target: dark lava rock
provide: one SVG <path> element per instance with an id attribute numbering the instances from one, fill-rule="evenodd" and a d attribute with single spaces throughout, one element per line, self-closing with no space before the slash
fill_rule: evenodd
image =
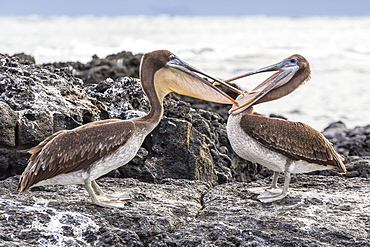
<path id="1" fill-rule="evenodd" d="M 35 64 L 36 62 L 34 57 L 30 55 L 23 53 L 18 53 L 16 54 L 15 54 L 11 57 L 16 57 L 20 59 L 21 61 L 26 62 L 32 63 Z"/>
<path id="2" fill-rule="evenodd" d="M 18 121 L 17 115 L 7 104 L 1 101 L 0 102 L 0 148 L 1 146 L 14 147 L 16 144 L 16 133 L 17 119 Z"/>
<path id="3" fill-rule="evenodd" d="M 324 129 L 323 134 L 327 137 L 329 141 L 333 143 L 334 148 L 340 153 L 346 156 L 370 156 L 370 125 L 365 126 L 361 127 L 356 127 L 353 129 L 347 129 L 344 123 L 340 122 L 336 122 L 331 124 L 326 128 Z"/>
<path id="4" fill-rule="evenodd" d="M 117 54 L 110 55 L 105 58 L 101 59 L 95 55 L 93 56 L 91 61 L 85 64 L 80 62 L 60 62 L 44 64 L 46 66 L 52 68 L 63 68 L 68 67 L 72 71 L 74 76 L 82 79 L 86 84 L 93 83 L 97 83 L 111 77 L 114 81 L 120 77 L 132 77 L 139 78 L 139 67 L 142 54 L 138 54 L 134 55 L 130 52 L 123 51 Z"/>
<path id="5" fill-rule="evenodd" d="M 128 119 L 138 115 L 142 115 L 149 111 L 149 103 L 146 96 L 142 90 L 139 80 L 127 77 L 123 77 L 115 81 L 109 78 L 96 84 L 89 84 L 84 87 L 87 93 L 90 97 L 90 101 L 100 109 L 100 118 L 103 119 L 111 118 Z"/>
<path id="6" fill-rule="evenodd" d="M 285 198 L 277 202 L 264 204 L 258 201 L 255 195 L 248 192 L 248 188 L 255 186 L 267 186 L 270 182 L 269 178 L 250 183 L 231 182 L 213 187 L 208 183 L 196 180 L 172 179 L 165 179 L 156 184 L 140 182 L 134 179 L 110 178 L 102 178 L 97 181 L 108 194 L 125 190 L 133 199 L 124 203 L 126 207 L 118 209 L 104 208 L 91 204 L 82 185 L 38 187 L 21 194 L 15 193 L 18 177 L 12 177 L 0 182 L 0 246 L 219 246 L 369 246 L 370 222 L 370 186 L 369 179 L 293 174 L 291 184 L 291 193 Z"/>
<path id="7" fill-rule="evenodd" d="M 81 80 L 73 76 L 69 69 L 49 66 L 40 66 L 15 57 L 1 55 L 0 96 L 1 107 L 0 124 L 0 154 L 0 178 L 4 179 L 9 176 L 21 173 L 27 164 L 27 149 L 37 144 L 51 134 L 62 129 L 71 129 L 89 122 L 109 118 L 127 119 L 140 116 L 149 111 L 149 103 L 141 88 L 140 82 L 136 79 L 125 77 L 114 80 L 109 78 L 96 84 L 84 84 Z M 149 135 L 135 158 L 125 166 L 107 175 L 113 177 L 131 177 L 146 181 L 153 182 L 168 178 L 198 179 L 214 184 L 235 181 L 250 181 L 271 176 L 272 172 L 257 165 L 239 158 L 233 151 L 228 141 L 225 126 L 225 119 L 229 106 L 214 104 L 188 97 L 171 94 L 164 101 L 165 110 L 164 117 L 156 129 Z M 369 127 L 359 127 L 350 131 L 341 123 L 334 123 L 323 132 L 343 155 L 369 156 Z M 352 170 L 347 176 L 353 177 L 357 174 L 363 177 L 368 176 L 366 160 L 357 160 L 354 166 L 347 157 L 347 162 Z M 323 171 L 312 174 L 335 175 L 335 172 Z M 193 109 L 194 105 L 205 109 Z M 214 111 L 224 114 L 223 118 Z M 192 105 L 182 100 L 192 101 Z"/>
<path id="8" fill-rule="evenodd" d="M 346 163 L 347 173 L 343 175 L 350 178 L 355 177 L 370 178 L 370 156 L 365 156 L 361 157 L 357 156 L 348 156 L 345 162 Z"/>
<path id="9" fill-rule="evenodd" d="M 25 168 L 28 155 L 25 150 L 37 144 L 51 134 L 62 129 L 71 129 L 89 122 L 109 118 L 127 119 L 140 116 L 149 111 L 149 103 L 141 88 L 140 82 L 136 79 L 125 77 L 114 80 L 109 78 L 94 84 L 85 84 L 71 73 L 71 69 L 48 65 L 40 66 L 23 59 L 1 55 L 0 96 L 1 107 L 0 124 L 0 151 L 2 155 L 0 162 L 1 179 L 19 173 Z M 214 184 L 235 181 L 244 181 L 248 182 L 272 175 L 270 171 L 238 157 L 232 150 L 227 138 L 225 127 L 225 120 L 229 106 L 211 103 L 173 94 L 164 101 L 165 110 L 164 117 L 158 126 L 146 139 L 138 154 L 130 163 L 107 175 L 115 177 L 133 177 L 141 180 L 154 182 L 166 178 L 200 179 Z M 324 130 L 324 133 L 340 153 L 347 157 L 354 155 L 359 156 L 370 156 L 369 134 L 370 126 L 360 127 L 350 130 L 341 123 L 334 123 Z M 351 160 L 346 158 L 352 171 L 347 176 L 368 176 L 366 171 L 367 161 L 357 161 L 356 165 L 352 165 Z M 116 63 L 120 59 L 132 60 L 137 56 L 124 52 L 105 58 Z M 334 175 L 331 171 L 321 171 L 313 174 Z M 100 63 L 96 61 L 90 63 L 91 68 Z M 129 66 L 138 67 L 133 61 Z M 187 104 L 183 99 L 192 102 Z M 221 118 L 215 111 L 223 115 Z"/>
<path id="10" fill-rule="evenodd" d="M 13 174 L 18 174 L 24 170 L 28 156 L 26 150 L 37 144 L 51 134 L 59 130 L 69 128 L 73 128 L 94 120 L 99 120 L 99 111 L 97 107 L 90 102 L 89 97 L 82 87 L 82 81 L 72 76 L 69 72 L 62 69 L 48 70 L 27 61 L 22 61 L 17 57 L 11 57 L 4 55 L 0 55 L 0 102 L 1 106 L 0 125 L 0 148 L 2 155 L 0 162 L 0 178 L 4 178 Z"/>
<path id="11" fill-rule="evenodd" d="M 73 76 L 69 70 L 22 63 L 19 58 L 2 55 L 1 59 L 2 63 L 0 81 L 0 101 L 3 106 L 0 127 L 3 131 L 0 137 L 0 145 L 2 156 L 0 163 L 1 179 L 21 173 L 27 165 L 27 149 L 37 144 L 53 133 L 63 129 L 72 129 L 83 124 L 93 121 L 110 118 L 127 119 L 140 116 L 149 111 L 149 104 L 146 96 L 142 90 L 139 80 L 127 77 L 123 77 L 115 80 L 109 78 L 96 84 L 90 84 L 84 85 L 81 80 Z M 112 177 L 131 177 L 146 181 L 155 182 L 167 178 L 199 179 L 214 184 L 238 180 L 245 181 L 253 181 L 258 172 L 255 165 L 241 159 L 234 155 L 227 138 L 224 119 L 216 113 L 195 109 L 174 94 L 166 97 L 164 104 L 165 110 L 164 117 L 154 131 L 148 136 L 136 157 L 125 166 L 106 175 Z M 240 171 L 249 171 L 248 175 L 239 175 Z"/>
<path id="12" fill-rule="evenodd" d="M 72 74 L 73 69 L 49 65 L 41 66 L 23 58 L 0 55 L 0 181 L 0 199 L 0 246 L 211 246 L 369 246 L 370 168 L 369 140 L 370 126 L 348 129 L 341 123 L 334 123 L 325 129 L 324 133 L 338 151 L 346 157 L 347 175 L 337 175 L 329 171 L 292 176 L 291 186 L 292 190 L 289 196 L 278 202 L 262 204 L 247 189 L 252 186 L 264 186 L 269 185 L 272 172 L 238 157 L 232 150 L 228 141 L 225 126 L 225 120 L 229 106 L 214 105 L 173 94 L 166 97 L 164 118 L 147 138 L 134 159 L 126 165 L 110 173 L 98 181 L 106 192 L 112 193 L 123 186 L 133 199 L 125 203 L 125 208 L 117 209 L 101 208 L 90 203 L 85 190 L 81 185 L 36 187 L 23 194 L 17 194 L 16 189 L 19 177 L 12 175 L 21 174 L 27 164 L 27 149 L 37 144 L 50 134 L 62 129 L 71 129 L 89 122 L 109 118 L 127 119 L 145 114 L 149 109 L 149 103 L 141 88 L 139 80 L 127 77 L 106 80 L 103 68 L 105 62 L 95 59 L 87 73 L 95 73 L 93 68 L 100 68 L 92 78 L 104 78 L 100 81 L 86 85 Z"/>
<path id="13" fill-rule="evenodd" d="M 370 222 L 370 212 L 362 207 L 369 207 L 369 196 L 364 195 L 369 192 L 368 179 L 347 179 L 336 177 L 332 177 L 301 175 L 294 175 L 290 195 L 278 202 L 262 204 L 255 200 L 255 196 L 246 190 L 251 186 L 268 186 L 269 180 L 261 180 L 257 183 L 230 183 L 213 187 L 203 198 L 203 208 L 199 212 L 195 220 L 180 226 L 170 233 L 157 236 L 151 241 L 152 246 L 164 246 L 175 243 L 179 246 L 370 246 L 367 226 Z"/>

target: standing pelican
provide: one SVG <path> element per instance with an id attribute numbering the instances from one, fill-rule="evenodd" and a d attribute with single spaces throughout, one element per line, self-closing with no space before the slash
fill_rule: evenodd
<path id="1" fill-rule="evenodd" d="M 284 120 L 276 118 L 270 118 L 253 111 L 253 105 L 278 99 L 289 94 L 310 78 L 310 69 L 308 61 L 302 55 L 293 55 L 278 63 L 225 81 L 229 82 L 247 76 L 258 73 L 269 71 L 278 71 L 263 82 L 250 92 L 245 92 L 247 96 L 239 95 L 237 99 L 239 106 L 234 104 L 230 112 L 227 124 L 227 131 L 229 140 L 234 151 L 241 157 L 250 161 L 258 163 L 274 171 L 274 176 L 270 188 L 263 188 L 254 191 L 259 194 L 258 199 L 263 202 L 270 202 L 284 198 L 289 192 L 288 188 L 290 181 L 291 173 L 305 173 L 317 170 L 323 170 L 330 169 L 339 173 L 346 173 L 346 169 L 343 163 L 343 159 L 333 148 L 330 142 L 319 132 L 303 123 Z M 285 178 L 283 190 L 277 189 L 277 180 L 281 172 L 285 173 Z"/>
<path id="2" fill-rule="evenodd" d="M 210 101 L 226 104 L 232 104 L 237 102 L 195 73 L 205 74 L 184 62 L 168 51 L 160 50 L 145 54 L 142 58 L 140 70 L 140 76 L 142 87 L 147 96 L 151 106 L 150 112 L 145 116 L 129 120 L 110 119 L 89 123 L 71 130 L 63 130 L 55 133 L 47 138 L 38 145 L 29 150 L 31 154 L 28 165 L 20 178 L 18 189 L 21 193 L 33 186 L 61 184 L 61 185 L 74 184 L 84 184 L 94 204 L 106 207 L 119 207 L 119 199 L 104 194 L 95 181 L 99 177 L 129 162 L 135 155 L 146 137 L 158 124 L 163 114 L 163 100 L 166 95 L 173 92 Z M 233 88 L 231 90 L 239 91 Z"/>

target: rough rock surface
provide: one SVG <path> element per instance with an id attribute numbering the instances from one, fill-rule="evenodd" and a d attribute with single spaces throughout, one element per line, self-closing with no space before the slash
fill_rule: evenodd
<path id="1" fill-rule="evenodd" d="M 57 69 L 51 70 L 45 69 L 28 61 L 20 60 L 16 57 L 11 57 L 0 54 L 0 86 L 1 118 L 0 128 L 2 132 L 0 135 L 0 152 L 2 155 L 0 162 L 0 169 L 6 172 L 0 174 L 0 178 L 4 178 L 15 173 L 18 174 L 24 170 L 28 157 L 26 150 L 44 139 L 51 134 L 62 129 L 70 129 L 85 123 L 97 120 L 99 119 L 99 111 L 97 107 L 93 105 L 82 87 L 83 82 L 79 79 L 72 76 L 68 70 L 64 69 Z"/>
<path id="2" fill-rule="evenodd" d="M 52 68 L 63 68 L 68 67 L 73 73 L 77 77 L 82 79 L 86 83 L 97 83 L 106 79 L 107 78 L 112 78 L 114 81 L 120 77 L 132 77 L 139 78 L 139 66 L 142 54 L 138 54 L 134 55 L 130 52 L 123 51 L 117 54 L 113 54 L 106 57 L 102 59 L 94 55 L 91 61 L 85 64 L 80 62 L 61 62 L 45 64 L 43 65 Z"/>
<path id="3" fill-rule="evenodd" d="M 121 62 L 106 63 L 95 58 L 89 65 L 80 66 L 80 75 L 90 76 L 94 83 L 85 85 L 82 80 L 74 76 L 78 71 L 71 63 L 67 69 L 57 65 L 35 65 L 30 57 L 24 54 L 11 57 L 0 54 L 0 181 L 0 246 L 90 246 L 322 246 L 369 246 L 370 213 L 370 125 L 348 130 L 342 122 L 330 124 L 323 133 L 346 159 L 347 174 L 341 175 L 328 171 L 293 176 L 291 184 L 292 191 L 290 195 L 279 202 L 263 204 L 247 191 L 249 187 L 270 184 L 271 171 L 241 159 L 233 152 L 227 139 L 225 124 L 228 106 L 216 105 L 173 94 L 164 99 L 165 115 L 155 130 L 147 137 L 135 158 L 126 165 L 110 173 L 98 181 L 106 192 L 128 190 L 134 200 L 126 201 L 124 209 L 107 209 L 90 204 L 83 186 L 50 186 L 34 188 L 23 194 L 16 193 L 18 177 L 26 166 L 28 157 L 27 150 L 55 131 L 73 128 L 92 121 L 110 118 L 126 119 L 142 115 L 149 110 L 149 104 L 137 79 L 126 77 L 110 79 L 102 72 L 109 67 L 120 66 Z"/>
<path id="4" fill-rule="evenodd" d="M 125 77 L 114 80 L 109 78 L 94 84 L 84 85 L 83 81 L 73 76 L 69 68 L 57 68 L 49 65 L 45 66 L 35 65 L 27 55 L 21 53 L 21 58 L 0 55 L 0 101 L 1 107 L 0 114 L 0 179 L 21 173 L 26 166 L 28 157 L 27 150 L 51 134 L 62 129 L 71 129 L 91 121 L 110 118 L 126 119 L 142 115 L 149 111 L 149 103 L 137 79 Z M 214 112 L 226 115 L 228 106 L 213 104 L 199 100 L 172 94 L 164 100 L 165 116 L 155 130 L 147 137 L 137 155 L 130 163 L 107 175 L 114 177 L 133 177 L 144 181 L 155 182 L 167 177 L 173 178 L 199 179 L 214 184 L 235 181 L 243 181 L 248 182 L 272 175 L 271 171 L 241 159 L 233 152 L 227 139 L 224 118 Z M 360 176 L 367 178 L 370 174 L 367 161 L 360 158 L 370 156 L 370 126 L 360 127 L 351 130 L 346 128 L 344 124 L 339 122 L 328 126 L 323 132 L 334 145 L 337 150 L 346 157 L 349 170 L 348 177 Z M 108 56 L 117 60 L 124 56 L 129 60 L 129 53 L 124 53 Z M 313 172 L 312 174 L 337 175 L 331 171 Z M 98 63 L 91 63 L 90 67 L 95 69 Z M 194 109 L 193 106 L 213 110 Z M 192 105 L 182 100 L 190 101 Z"/>
<path id="5" fill-rule="evenodd" d="M 79 185 L 67 186 L 51 186 L 35 188 L 25 193 L 19 194 L 15 193 L 18 177 L 12 177 L 0 182 L 0 246 L 356 246 L 360 247 L 370 246 L 370 180 L 363 178 L 347 178 L 335 176 L 303 175 L 292 176 L 291 192 L 287 197 L 277 202 L 264 204 L 258 201 L 254 195 L 249 193 L 247 189 L 253 186 L 265 186 L 270 183 L 269 179 L 248 183 L 237 182 L 224 184 L 213 187 L 208 183 L 196 180 L 166 179 L 155 184 L 140 182 L 134 179 L 104 178 L 97 180 L 106 192 L 127 191 L 134 200 L 125 202 L 125 207 L 118 209 L 104 208 L 91 204 L 83 187 Z"/>
<path id="6" fill-rule="evenodd" d="M 324 129 L 323 134 L 327 137 L 329 141 L 333 143 L 335 149 L 342 154 L 346 156 L 370 156 L 370 124 L 366 126 L 360 127 L 360 126 L 353 129 L 347 129 L 344 123 L 340 122 L 336 122 L 331 124 L 326 128 Z"/>
<path id="7" fill-rule="evenodd" d="M 0 71 L 0 101 L 3 106 L 0 118 L 2 122 L 0 128 L 4 130 L 0 136 L 0 152 L 3 156 L 0 160 L 0 171 L 5 171 L 0 175 L 2 179 L 22 172 L 26 166 L 28 157 L 27 149 L 37 144 L 51 134 L 62 129 L 71 129 L 91 121 L 110 118 L 126 119 L 142 115 L 149 111 L 149 103 L 137 79 L 126 77 L 115 80 L 107 79 L 96 84 L 84 85 L 82 81 L 72 75 L 70 70 L 63 68 L 44 67 L 13 57 L 2 55 Z M 107 176 L 120 177 L 131 177 L 153 182 L 166 178 L 176 178 L 197 179 L 214 184 L 237 180 L 244 181 L 251 181 L 258 172 L 256 165 L 240 160 L 233 152 L 227 139 L 224 119 L 216 113 L 194 109 L 176 95 L 171 95 L 164 100 L 165 116 L 155 130 L 147 137 L 137 155 L 129 164 L 111 173 Z M 246 175 L 239 175 L 239 171 L 252 171 Z"/>

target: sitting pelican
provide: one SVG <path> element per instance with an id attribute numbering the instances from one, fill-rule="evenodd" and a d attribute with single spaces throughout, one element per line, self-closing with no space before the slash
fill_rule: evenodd
<path id="1" fill-rule="evenodd" d="M 322 134 L 306 124 L 268 117 L 257 113 L 253 111 L 253 105 L 278 99 L 289 94 L 310 78 L 310 69 L 308 61 L 302 55 L 293 55 L 276 64 L 259 69 L 224 81 L 229 82 L 240 78 L 258 73 L 270 71 L 278 71 L 263 82 L 251 91 L 244 92 L 247 96 L 239 95 L 237 98 L 239 105 L 233 104 L 227 124 L 227 131 L 229 140 L 234 151 L 241 157 L 252 162 L 258 163 L 274 171 L 274 175 L 271 186 L 267 188 L 261 188 L 253 191 L 260 195 L 256 198 L 263 202 L 270 202 L 284 198 L 289 192 L 288 188 L 290 183 L 291 173 L 305 173 L 317 170 L 323 170 L 330 169 L 339 173 L 346 173 L 346 169 L 343 163 L 343 158 L 333 149 L 332 145 Z M 285 178 L 283 190 L 278 189 L 277 184 L 278 177 L 281 172 L 285 173 Z"/>
<path id="2" fill-rule="evenodd" d="M 129 198 L 118 198 L 104 194 L 95 181 L 99 177 L 129 162 L 135 155 L 146 137 L 158 124 L 163 114 L 163 100 L 166 95 L 173 92 L 205 100 L 226 104 L 238 103 L 209 82 L 201 78 L 197 73 L 207 76 L 212 79 L 216 80 L 181 60 L 169 51 L 160 50 L 145 54 L 142 58 L 140 70 L 140 78 L 142 87 L 150 102 L 150 112 L 145 116 L 129 120 L 109 119 L 89 123 L 71 130 L 62 130 L 53 134 L 36 146 L 28 150 L 31 154 L 28 165 L 20 178 L 18 189 L 21 193 L 34 186 L 51 185 L 58 184 L 62 185 L 77 184 L 84 184 L 94 204 L 105 207 L 120 207 L 119 201 Z M 231 88 L 232 90 L 243 93 L 236 89 Z"/>

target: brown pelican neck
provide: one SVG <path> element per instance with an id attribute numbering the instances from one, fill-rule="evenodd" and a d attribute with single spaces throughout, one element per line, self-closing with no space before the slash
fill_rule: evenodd
<path id="1" fill-rule="evenodd" d="M 140 77 L 142 88 L 148 99 L 150 104 L 150 109 L 149 113 L 141 118 L 142 120 L 146 121 L 155 122 L 159 122 L 162 116 L 164 111 L 163 106 L 163 100 L 165 95 L 159 94 L 158 93 L 154 82 L 155 78 L 155 73 L 158 69 L 153 66 L 146 66 L 146 69 L 144 74 L 141 69 Z"/>
<path id="2" fill-rule="evenodd" d="M 162 99 L 158 99 L 158 96 L 155 94 L 150 96 L 147 94 L 150 105 L 150 109 L 149 113 L 141 118 L 142 120 L 147 121 L 158 123 L 162 117 L 164 112 L 163 103 L 163 97 Z"/>

